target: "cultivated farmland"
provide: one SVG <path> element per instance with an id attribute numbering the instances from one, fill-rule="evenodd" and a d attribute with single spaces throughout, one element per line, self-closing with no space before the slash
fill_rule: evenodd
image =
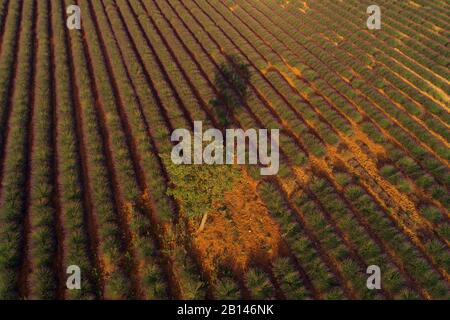
<path id="1" fill-rule="evenodd" d="M 0 0 L 0 299 L 450 299 L 450 2 L 446 0 L 377 0 L 382 11 L 380 31 L 367 28 L 367 8 L 374 3 L 367 0 L 209 0 Z M 279 129 L 280 171 L 274 176 L 262 176 L 258 165 L 232 166 L 213 173 L 199 169 L 180 171 L 170 161 L 172 131 L 181 128 L 192 130 L 199 120 L 206 128 Z M 229 106 L 232 94 L 238 92 L 225 73 L 241 74 L 237 60 L 251 74 L 244 100 L 225 118 L 216 108 Z M 202 229 L 185 202 L 201 200 L 226 180 L 220 205 L 214 202 L 204 214 Z M 195 180 L 189 193 L 177 191 L 177 174 L 212 176 L 214 181 Z M 69 5 L 81 9 L 81 29 L 72 30 L 66 26 Z M 381 289 L 367 288 L 368 266 L 379 266 Z M 81 272 L 80 288 L 71 288 L 68 280 L 74 266 Z"/>

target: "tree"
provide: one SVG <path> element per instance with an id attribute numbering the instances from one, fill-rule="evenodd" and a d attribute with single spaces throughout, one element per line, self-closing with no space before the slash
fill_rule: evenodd
<path id="1" fill-rule="evenodd" d="M 245 104 L 249 96 L 249 92 L 248 87 L 250 83 L 251 77 L 250 69 L 248 64 L 244 63 L 240 57 L 235 55 L 227 56 L 227 61 L 221 64 L 215 76 L 215 85 L 218 91 L 218 97 L 217 97 L 209 102 L 213 106 L 217 113 L 222 125 L 225 127 L 229 125 L 235 109 Z"/>
<path id="2" fill-rule="evenodd" d="M 221 210 L 225 207 L 224 200 L 224 196 L 227 191 L 231 190 L 234 180 L 238 175 L 239 169 L 233 166 L 227 165 L 177 165 L 172 162 L 170 155 L 162 155 L 170 180 L 167 193 L 178 201 L 184 213 L 191 219 L 202 219 L 197 232 L 202 232 L 205 227 L 209 213 L 213 210 Z"/>

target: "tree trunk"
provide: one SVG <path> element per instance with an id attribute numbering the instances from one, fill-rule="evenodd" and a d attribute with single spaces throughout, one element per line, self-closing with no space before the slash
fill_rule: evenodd
<path id="1" fill-rule="evenodd" d="M 208 213 L 205 213 L 202 218 L 201 224 L 200 225 L 197 231 L 197 233 L 201 233 L 204 229 L 208 218 Z"/>

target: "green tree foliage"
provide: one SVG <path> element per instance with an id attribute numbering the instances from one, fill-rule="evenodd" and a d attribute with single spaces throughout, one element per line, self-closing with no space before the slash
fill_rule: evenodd
<path id="1" fill-rule="evenodd" d="M 215 85 L 218 91 L 218 97 L 210 101 L 210 104 L 214 107 L 223 126 L 228 126 L 235 109 L 244 104 L 245 104 L 249 96 L 249 92 L 248 87 L 251 80 L 251 73 L 248 64 L 244 63 L 240 57 L 235 55 L 227 56 L 227 61 L 221 64 L 215 76 Z"/>
<path id="2" fill-rule="evenodd" d="M 169 174 L 170 182 L 167 193 L 171 196 L 180 204 L 183 211 L 190 219 L 198 219 L 202 216 L 202 221 L 198 231 L 201 232 L 205 225 L 208 215 L 213 208 L 221 210 L 224 206 L 224 194 L 232 188 L 233 183 L 238 175 L 239 170 L 235 166 L 223 165 L 176 165 L 171 160 L 170 155 L 162 155 L 163 160 Z"/>

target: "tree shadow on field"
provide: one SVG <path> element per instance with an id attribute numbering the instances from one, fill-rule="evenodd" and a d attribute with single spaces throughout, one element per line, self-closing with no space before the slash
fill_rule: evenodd
<path id="1" fill-rule="evenodd" d="M 232 118 L 235 110 L 246 103 L 250 94 L 248 89 L 251 79 L 250 66 L 243 61 L 242 58 L 236 55 L 226 55 L 226 61 L 221 64 L 215 75 L 215 79 L 214 84 L 218 92 L 217 97 L 209 102 L 213 107 L 219 119 L 221 125 L 225 128 L 229 126 L 232 122 Z"/>

